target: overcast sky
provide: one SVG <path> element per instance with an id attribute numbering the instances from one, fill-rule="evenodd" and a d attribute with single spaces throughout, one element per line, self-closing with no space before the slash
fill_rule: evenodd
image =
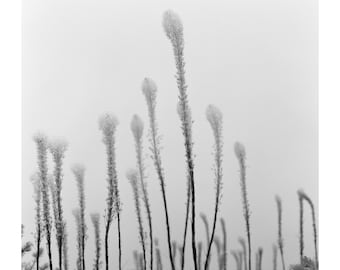
<path id="1" fill-rule="evenodd" d="M 36 150 L 31 136 L 38 131 L 43 131 L 51 138 L 65 137 L 69 144 L 64 166 L 63 203 L 68 227 L 70 267 L 74 269 L 76 259 L 75 224 L 71 209 L 78 208 L 76 182 L 69 168 L 75 163 L 83 163 L 86 167 L 85 186 L 87 211 L 104 215 L 106 191 L 106 169 L 105 150 L 98 127 L 98 117 L 105 112 L 113 112 L 120 121 L 117 133 L 117 166 L 122 204 L 122 244 L 124 269 L 131 269 L 133 265 L 132 251 L 140 248 L 131 187 L 125 176 L 126 169 L 135 166 L 134 146 L 130 126 L 132 115 L 136 113 L 142 117 L 147 127 L 147 108 L 140 88 L 144 77 L 151 77 L 158 86 L 157 118 L 164 148 L 162 152 L 172 234 L 173 239 L 182 242 L 185 210 L 186 178 L 183 139 L 176 109 L 178 92 L 174 76 L 176 72 L 171 45 L 162 28 L 162 13 L 169 8 L 177 12 L 182 19 L 184 27 L 186 71 L 189 99 L 194 121 L 193 131 L 197 201 L 197 213 L 205 212 L 212 221 L 214 202 L 213 158 L 212 154 L 213 136 L 205 115 L 207 104 L 216 104 L 224 114 L 223 198 L 219 215 L 227 219 L 228 249 L 240 249 L 237 238 L 245 235 L 238 174 L 238 164 L 232 147 L 236 140 L 243 142 L 247 152 L 248 176 L 247 180 L 251 213 L 251 227 L 254 251 L 261 245 L 264 249 L 263 265 L 269 269 L 272 259 L 272 244 L 276 241 L 277 217 L 274 195 L 279 194 L 283 201 L 283 231 L 287 264 L 298 263 L 298 210 L 297 189 L 303 188 L 316 204 L 318 199 L 317 49 L 317 0 L 311 0 L 155 1 L 56 0 L 23 0 L 23 157 L 22 180 L 22 222 L 26 228 L 27 238 L 33 238 L 29 233 L 34 231 L 33 190 L 29 178 L 36 170 Z M 159 238 L 165 269 L 169 269 L 166 244 L 165 223 L 159 183 L 149 157 L 147 162 L 148 185 L 154 224 L 154 235 Z M 306 255 L 313 257 L 312 227 L 310 215 L 307 210 L 305 227 L 306 237 Z M 94 256 L 93 228 L 87 215 L 89 237 L 86 246 L 86 262 L 92 264 Z M 117 269 L 116 223 L 112 223 L 110 251 L 112 269 Z M 201 220 L 197 219 L 198 239 L 204 240 L 205 236 Z M 188 269 L 192 269 L 191 251 L 188 244 L 187 255 Z M 234 259 L 229 255 L 229 266 L 235 269 Z M 216 234 L 221 235 L 221 229 L 218 225 Z M 145 150 L 148 142 L 145 136 Z"/>

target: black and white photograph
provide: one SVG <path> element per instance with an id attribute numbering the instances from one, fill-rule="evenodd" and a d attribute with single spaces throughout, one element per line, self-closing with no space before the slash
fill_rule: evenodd
<path id="1" fill-rule="evenodd" d="M 276 270 L 319 270 L 319 193 L 318 0 L 206 0 L 202 1 L 112 0 L 28 0 L 22 2 L 21 177 L 21 270 Z"/>

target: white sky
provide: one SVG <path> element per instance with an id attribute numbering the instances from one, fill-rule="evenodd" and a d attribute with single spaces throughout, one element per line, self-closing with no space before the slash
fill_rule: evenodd
<path id="1" fill-rule="evenodd" d="M 70 143 L 66 155 L 63 200 L 69 235 L 70 265 L 74 269 L 76 259 L 75 226 L 72 209 L 77 207 L 76 183 L 70 169 L 72 164 L 80 162 L 86 166 L 86 195 L 88 212 L 97 211 L 104 215 L 106 191 L 105 151 L 97 121 L 102 112 L 113 112 L 120 121 L 117 136 L 117 165 L 123 209 L 122 215 L 123 261 L 124 270 L 133 267 L 132 250 L 140 249 L 131 187 L 125 176 L 126 170 L 135 165 L 133 139 L 130 129 L 130 121 L 134 113 L 138 113 L 148 125 L 146 105 L 141 90 L 141 82 L 146 76 L 154 79 L 158 86 L 158 100 L 157 115 L 164 148 L 162 154 L 166 177 L 170 219 L 173 238 L 181 243 L 184 223 L 186 183 L 183 141 L 176 109 L 178 92 L 174 78 L 175 67 L 170 43 L 163 32 L 161 21 L 163 12 L 170 8 L 179 14 L 184 24 L 186 69 L 189 96 L 194 122 L 193 129 L 197 199 L 197 213 L 206 212 L 211 222 L 214 199 L 213 160 L 211 155 L 213 139 L 210 127 L 205 117 L 206 106 L 211 103 L 219 107 L 224 115 L 224 187 L 220 216 L 226 217 L 229 249 L 238 249 L 237 237 L 245 235 L 238 175 L 238 166 L 233 150 L 233 144 L 237 139 L 245 144 L 248 157 L 248 187 L 251 212 L 251 225 L 254 252 L 261 245 L 264 249 L 264 267 L 269 267 L 272 261 L 271 246 L 276 239 L 277 217 L 274 195 L 279 194 L 283 201 L 283 231 L 287 264 L 298 262 L 298 204 L 296 190 L 302 187 L 317 204 L 318 189 L 317 114 L 317 0 L 283 0 L 175 1 L 88 1 L 53 1 L 31 0 L 23 2 L 23 162 L 22 219 L 28 238 L 34 230 L 32 188 L 29 178 L 36 169 L 36 153 L 32 135 L 38 130 L 43 131 L 52 138 L 63 137 Z M 154 225 L 154 235 L 160 239 L 164 264 L 168 259 L 167 254 L 164 215 L 159 184 L 151 162 L 147 158 L 148 182 Z M 93 227 L 88 217 L 87 265 L 92 264 L 94 253 Z M 110 245 L 111 266 L 117 266 L 116 224 L 111 228 Z M 310 213 L 306 210 L 306 255 L 313 256 Z M 197 218 L 198 237 L 205 240 L 202 222 Z M 187 269 L 191 269 L 191 252 L 189 243 L 187 251 Z M 229 256 L 229 266 L 235 268 L 233 257 Z M 221 232 L 219 225 L 216 233 Z"/>

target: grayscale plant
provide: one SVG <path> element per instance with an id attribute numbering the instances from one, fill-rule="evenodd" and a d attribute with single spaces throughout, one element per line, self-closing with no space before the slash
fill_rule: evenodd
<path id="1" fill-rule="evenodd" d="M 117 217 L 118 229 L 118 237 L 119 259 L 119 270 L 121 270 L 121 259 L 122 255 L 121 246 L 121 238 L 120 217 L 120 213 L 121 209 L 119 193 L 118 184 L 118 180 L 116 166 L 116 161 L 115 146 L 116 142 L 115 135 L 118 123 L 117 119 L 114 115 L 110 114 L 104 114 L 99 120 L 99 128 L 103 134 L 103 142 L 106 148 L 107 160 L 107 174 L 108 190 L 106 214 L 105 243 L 105 266 L 107 270 L 109 269 L 108 240 L 109 232 L 113 217 L 116 213 Z"/>
<path id="2" fill-rule="evenodd" d="M 131 169 L 127 172 L 126 176 L 132 187 L 135 204 L 135 207 L 137 218 L 139 230 L 139 235 L 140 241 L 142 248 L 143 253 L 142 270 L 146 270 L 146 253 L 145 242 L 144 229 L 141 212 L 140 205 L 140 195 L 138 179 L 138 174 L 137 170 Z"/>
<path id="3" fill-rule="evenodd" d="M 42 231 L 41 210 L 41 184 L 40 179 L 38 172 L 31 177 L 31 180 L 33 184 L 34 191 L 35 211 L 35 232 L 36 252 L 36 257 L 35 255 L 36 260 L 35 265 L 36 263 L 36 269 L 39 270 L 40 261 L 40 252 Z"/>
<path id="4" fill-rule="evenodd" d="M 311 199 L 304 191 L 300 190 L 299 193 L 300 198 L 301 196 L 301 200 L 305 200 L 308 204 L 310 206 L 312 219 L 313 233 L 314 242 L 315 258 L 315 264 L 316 270 L 320 269 L 319 268 L 318 253 L 318 243 L 317 236 L 316 219 L 314 205 Z"/>
<path id="5" fill-rule="evenodd" d="M 85 241 L 87 237 L 86 233 L 87 229 L 86 223 L 85 220 L 85 201 L 84 180 L 85 168 L 82 164 L 77 164 L 72 167 L 72 171 L 75 177 L 77 185 L 78 191 L 79 212 L 80 218 L 79 223 L 80 221 L 80 226 L 81 232 L 80 230 L 81 240 L 80 244 L 81 246 L 81 270 L 85 270 Z"/>
<path id="6" fill-rule="evenodd" d="M 248 196 L 246 182 L 246 167 L 245 163 L 246 159 L 246 153 L 245 148 L 242 143 L 236 142 L 234 146 L 234 148 L 235 154 L 238 160 L 240 168 L 240 177 L 241 191 L 243 206 L 243 213 L 245 221 L 246 227 L 247 236 L 248 248 L 248 269 L 251 270 L 251 243 L 250 222 L 250 214 Z"/>
<path id="7" fill-rule="evenodd" d="M 210 252 L 215 233 L 217 220 L 217 216 L 219 208 L 221 201 L 222 179 L 223 172 L 222 171 L 223 142 L 223 138 L 222 134 L 223 128 L 223 117 L 221 111 L 217 107 L 213 105 L 209 105 L 207 108 L 206 115 L 208 121 L 212 129 L 214 138 L 214 164 L 215 186 L 216 191 L 215 198 L 215 206 L 212 230 L 208 246 L 204 269 L 206 270 L 208 269 Z"/>
<path id="8" fill-rule="evenodd" d="M 143 200 L 147 216 L 149 228 L 150 248 L 150 269 L 153 270 L 153 238 L 152 223 L 151 210 L 147 188 L 145 172 L 144 158 L 143 153 L 143 139 L 144 123 L 138 115 L 134 115 L 131 122 L 131 128 L 134 138 L 138 172 L 139 172 L 139 178 L 141 186 L 142 194 L 142 200 Z M 172 251 L 175 252 L 175 250 Z"/>
<path id="9" fill-rule="evenodd" d="M 284 250 L 283 247 L 284 247 L 282 233 L 282 202 L 280 197 L 278 196 L 275 197 L 275 198 L 277 206 L 278 216 L 278 241 L 277 241 L 280 253 L 282 265 L 282 269 L 285 270 Z"/>
<path id="10" fill-rule="evenodd" d="M 51 245 L 51 226 L 50 205 L 49 192 L 47 175 L 48 173 L 47 161 L 47 157 L 48 141 L 46 135 L 39 133 L 34 136 L 34 140 L 37 146 L 38 163 L 38 167 L 39 171 L 38 170 L 41 186 L 42 199 L 43 211 L 43 217 L 47 246 L 48 255 L 49 261 L 49 266 L 50 270 L 53 270 L 52 254 Z"/>
<path id="11" fill-rule="evenodd" d="M 62 189 L 63 171 L 62 166 L 63 168 L 63 161 L 66 149 L 67 149 L 67 143 L 62 140 L 56 140 L 49 143 L 49 149 L 52 155 L 54 163 L 53 179 L 54 183 L 55 195 L 55 201 L 57 213 L 55 217 L 56 236 L 57 240 L 58 251 L 59 257 L 59 269 L 62 269 L 62 265 L 63 255 L 62 251 L 63 241 L 63 223 L 64 225 L 63 217 L 63 213 L 61 193 Z"/>
<path id="12" fill-rule="evenodd" d="M 198 270 L 196 245 L 195 220 L 195 192 L 193 152 L 192 129 L 192 121 L 191 112 L 188 101 L 187 86 L 185 78 L 185 72 L 184 65 L 185 67 L 184 54 L 184 46 L 183 27 L 180 17 L 174 12 L 168 9 L 163 16 L 163 27 L 168 38 L 172 45 L 175 61 L 177 71 L 176 76 L 177 85 L 179 92 L 178 112 L 180 117 L 182 131 L 184 138 L 185 152 L 187 167 L 187 174 L 189 183 L 188 187 L 191 191 L 191 216 L 192 246 L 193 258 L 195 270 Z M 183 252 L 185 249 L 185 241 L 184 243 Z M 188 218 L 188 213 L 185 217 Z"/>
<path id="13" fill-rule="evenodd" d="M 157 87 L 155 83 L 149 78 L 145 78 L 142 85 L 142 91 L 145 97 L 148 109 L 149 120 L 150 130 L 150 149 L 152 154 L 151 156 L 153 160 L 157 175 L 159 179 L 160 183 L 163 201 L 166 222 L 167 238 L 168 247 L 169 253 L 169 257 L 172 269 L 175 270 L 175 266 L 172 253 L 171 246 L 171 234 L 169 217 L 167 203 L 165 188 L 164 170 L 162 164 L 160 146 L 160 137 L 158 133 L 158 126 L 156 118 L 156 111 L 155 113 L 156 105 Z"/>
<path id="14" fill-rule="evenodd" d="M 99 270 L 101 265 L 100 257 L 101 249 L 100 229 L 100 217 L 99 213 L 93 213 L 89 216 L 91 216 L 91 220 L 94 228 L 95 244 L 95 258 L 93 266 L 93 270 Z"/>

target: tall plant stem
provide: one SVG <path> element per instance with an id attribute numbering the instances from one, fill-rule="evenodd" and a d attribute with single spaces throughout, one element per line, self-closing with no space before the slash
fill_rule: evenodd
<path id="1" fill-rule="evenodd" d="M 150 79 L 146 78 L 143 82 L 143 92 L 145 96 L 148 108 L 150 127 L 150 140 L 152 156 L 157 175 L 160 183 L 163 203 L 166 223 L 167 238 L 168 246 L 168 252 L 172 270 L 175 270 L 175 264 L 173 258 L 173 254 L 171 246 L 172 240 L 171 242 L 170 224 L 169 220 L 167 202 L 165 190 L 165 183 L 160 153 L 160 137 L 159 139 L 157 124 L 155 111 L 156 105 L 156 97 L 157 87 L 155 83 Z"/>

